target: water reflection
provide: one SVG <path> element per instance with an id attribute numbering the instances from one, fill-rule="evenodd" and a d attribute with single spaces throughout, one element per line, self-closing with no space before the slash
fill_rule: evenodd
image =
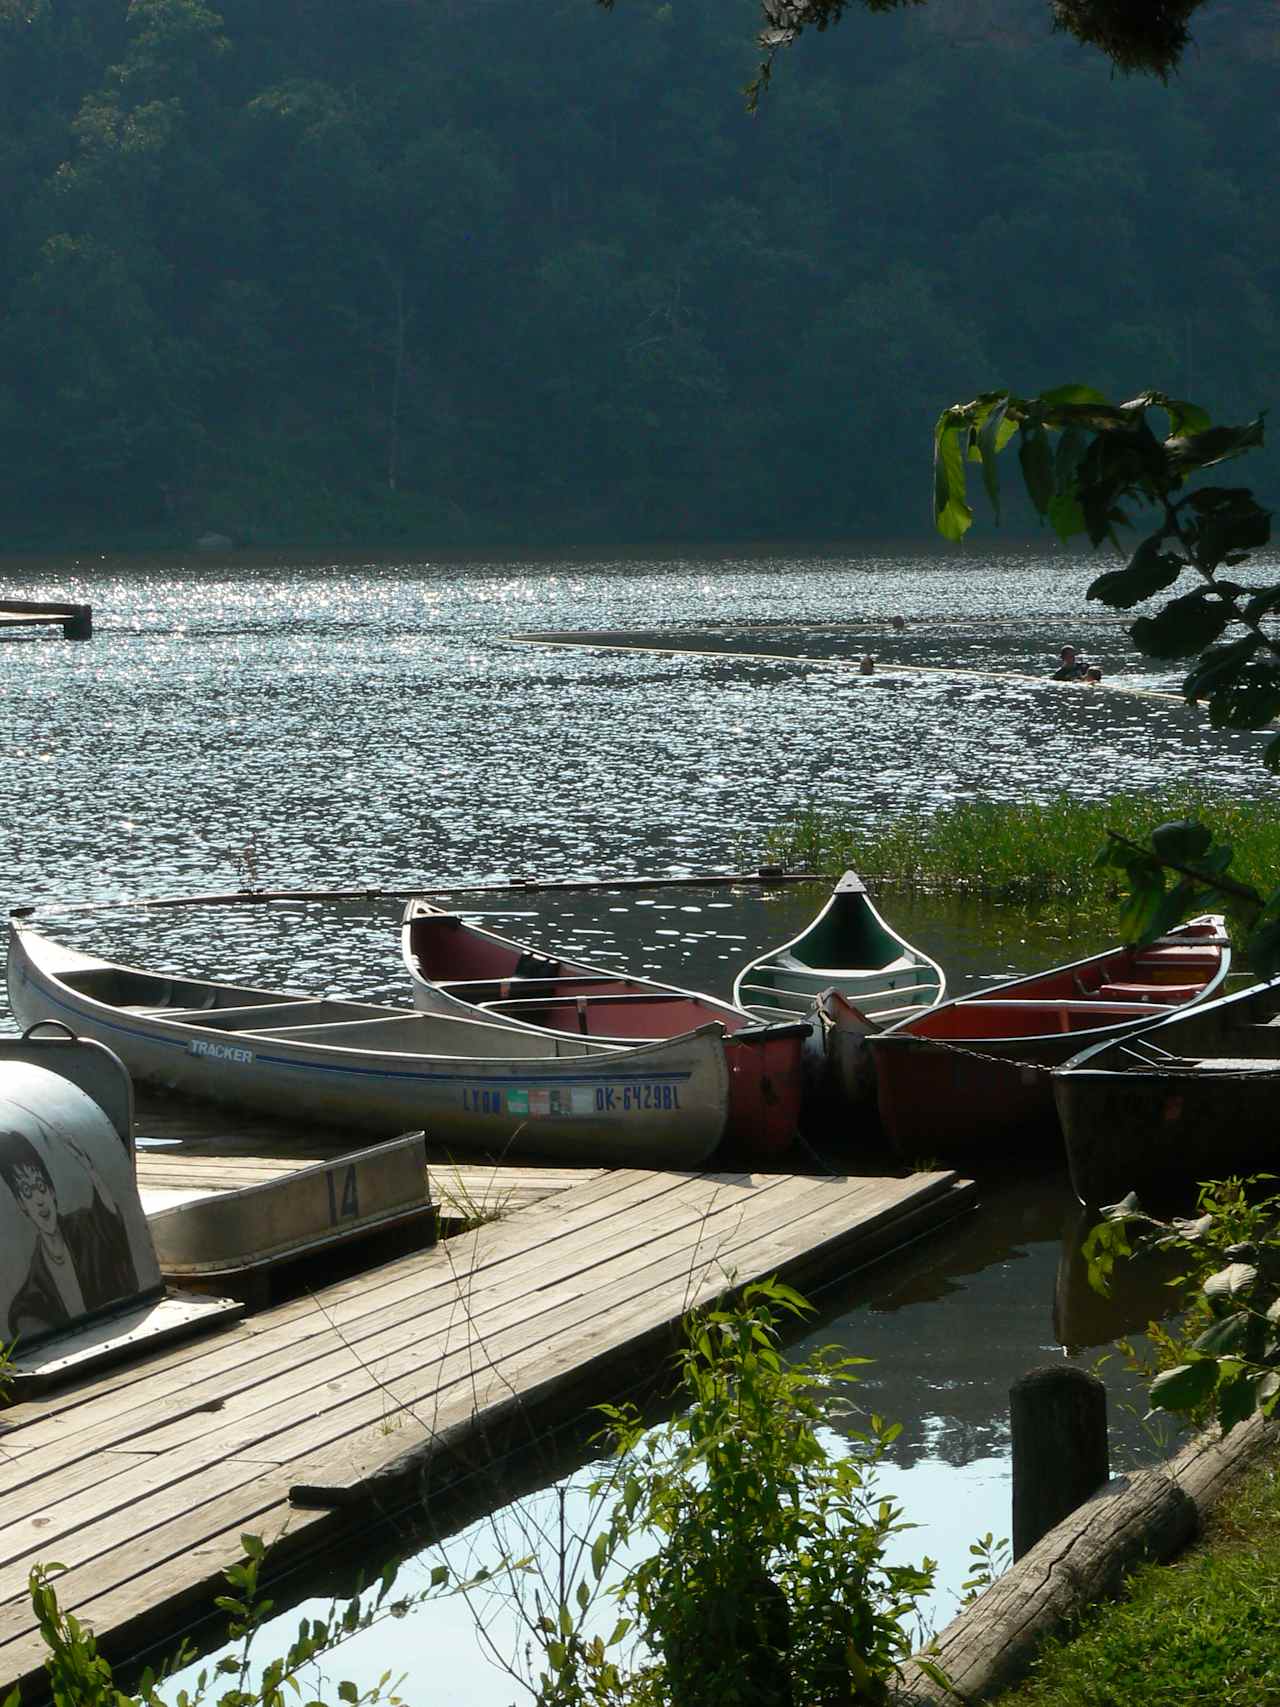
<path id="1" fill-rule="evenodd" d="M 893 1559 L 937 1558 L 938 1584 L 922 1608 L 927 1623 L 939 1628 L 956 1612 L 961 1584 L 973 1567 L 968 1547 L 988 1531 L 999 1539 L 1011 1531 L 1007 1391 L 1014 1380 L 1036 1365 L 1069 1357 L 1091 1368 L 1118 1334 L 1133 1332 L 1167 1307 L 1168 1294 L 1153 1271 L 1120 1274 L 1113 1300 L 1091 1299 L 1083 1289 L 1078 1240 L 1089 1224 L 1072 1201 L 1063 1169 L 984 1181 L 981 1209 L 879 1268 L 850 1276 L 817 1295 L 815 1321 L 793 1344 L 797 1356 L 826 1343 L 875 1360 L 863 1370 L 844 1435 L 857 1433 L 872 1410 L 905 1424 L 879 1474 L 880 1492 L 897 1500 L 915 1527 L 893 1541 Z M 444 1499 L 428 1489 L 420 1507 L 365 1535 L 360 1553 L 366 1580 L 390 1557 L 405 1561 L 396 1591 L 407 1594 L 426 1585 L 432 1565 L 444 1558 L 459 1575 L 532 1553 L 537 1569 L 523 1584 L 526 1595 L 556 1573 L 561 1519 L 569 1537 L 591 1536 L 603 1526 L 603 1512 L 589 1491 L 604 1466 L 592 1456 L 588 1421 L 571 1435 L 530 1440 L 525 1450 L 483 1472 Z M 520 1673 L 528 1631 L 506 1583 L 472 1601 L 426 1605 L 345 1649 L 334 1670 L 367 1685 L 388 1667 L 420 1676 L 428 1652 L 435 1697 L 458 1707 L 505 1707 L 515 1692 L 506 1666 Z M 1109 1391 L 1113 1465 L 1123 1468 L 1164 1457 L 1171 1442 L 1144 1423 L 1140 1385 L 1114 1357 L 1103 1368 Z M 299 1577 L 276 1596 L 278 1604 L 304 1599 L 298 1610 L 321 1615 L 324 1594 L 353 1592 L 355 1564 Z M 489 1663 L 475 1635 L 478 1618 L 503 1664 Z M 277 1620 L 275 1644 L 290 1635 L 296 1614 Z M 1081 1338 L 1062 1344 L 1063 1323 Z M 274 1651 L 270 1629 L 260 1651 Z M 846 1444 L 833 1432 L 832 1450 Z"/>

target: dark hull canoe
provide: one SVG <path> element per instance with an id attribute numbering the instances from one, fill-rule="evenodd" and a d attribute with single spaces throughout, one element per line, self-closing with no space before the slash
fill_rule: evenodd
<path id="1" fill-rule="evenodd" d="M 1020 1150 L 1038 1134 L 1055 1149 L 1059 1141 L 1050 1071 L 1090 1044 L 1109 1041 L 1147 1027 L 1169 1011 L 1206 999 L 1219 988 L 1231 961 L 1222 918 L 1208 916 L 1179 927 L 1147 948 L 1122 947 L 1029 977 L 1007 981 L 948 1002 L 867 1039 L 876 1071 L 879 1109 L 886 1134 L 906 1160 L 954 1154 L 999 1154 L 1016 1144 Z"/>
<path id="2" fill-rule="evenodd" d="M 419 898 L 406 906 L 402 929 L 403 956 L 411 978 L 415 1005 L 420 1012 L 476 1018 L 562 1041 L 589 1039 L 616 1043 L 660 1040 L 711 1022 L 723 1028 L 730 1083 L 726 1136 L 762 1160 L 784 1153 L 794 1142 L 800 1121 L 809 1061 L 822 1036 L 816 1016 L 800 1023 L 765 1026 L 740 1008 L 703 994 L 549 954 L 467 923 L 458 915 Z"/>
<path id="3" fill-rule="evenodd" d="M 8 987 L 12 1011 L 21 1026 L 52 1018 L 116 1051 L 136 1080 L 176 1093 L 302 1122 L 339 1126 L 359 1145 L 421 1127 L 431 1143 L 458 1152 L 515 1158 L 544 1157 L 588 1165 L 676 1168 L 699 1166 L 713 1153 L 724 1133 L 730 1087 L 723 1032 L 711 1025 L 658 1044 L 618 1048 L 587 1039 L 559 1040 L 475 1021 L 143 971 L 78 954 L 14 921 L 9 936 Z"/>
<path id="4" fill-rule="evenodd" d="M 1280 1165 L 1280 980 L 1256 985 L 1162 1021 L 1128 1040 L 1098 1044 L 1075 1056 L 1053 1074 L 1052 1083 L 1073 1185 L 1081 1202 L 1092 1207 L 1119 1201 L 1132 1191 L 1150 1202 L 1176 1193 L 1186 1200 L 1196 1183 Z"/>
<path id="5" fill-rule="evenodd" d="M 945 976 L 940 966 L 890 927 L 873 904 L 860 877 L 850 870 L 842 876 L 825 906 L 803 933 L 749 963 L 734 980 L 734 1003 L 760 1020 L 774 1022 L 806 1015 L 825 991 L 834 990 L 866 1017 L 883 1025 L 897 1023 L 939 1003 L 945 994 Z"/>

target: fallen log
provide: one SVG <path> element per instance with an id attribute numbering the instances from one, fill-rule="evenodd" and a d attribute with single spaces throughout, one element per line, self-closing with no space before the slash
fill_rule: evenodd
<path id="1" fill-rule="evenodd" d="M 1216 1429 L 1196 1438 L 1163 1467 L 1114 1478 L 1042 1538 L 1016 1564 L 961 1613 L 905 1669 L 897 1701 L 900 1707 L 955 1707 L 955 1703 L 985 1701 L 1024 1676 L 1044 1639 L 1063 1630 L 1081 1609 L 1116 1592 L 1127 1572 L 1142 1562 L 1170 1559 L 1197 1537 L 1210 1510 L 1245 1468 L 1280 1438 L 1278 1425 L 1256 1416 L 1220 1439 Z M 937 1684 L 916 1662 L 922 1658 L 942 1672 L 950 1687 Z"/>

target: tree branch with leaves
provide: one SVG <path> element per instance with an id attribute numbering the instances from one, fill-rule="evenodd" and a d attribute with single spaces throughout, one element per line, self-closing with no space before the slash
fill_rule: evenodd
<path id="1" fill-rule="evenodd" d="M 1247 487 L 1196 483 L 1206 472 L 1263 444 L 1263 416 L 1239 425 L 1215 425 L 1202 406 L 1151 390 L 1121 404 L 1084 385 L 1066 385 L 1029 399 L 994 390 L 943 411 L 934 430 L 934 523 L 945 538 L 960 541 L 973 523 L 966 482 L 967 466 L 976 462 L 993 512 L 1000 517 L 1000 454 L 1016 440 L 1021 478 L 1034 509 L 1064 543 L 1084 534 L 1095 548 L 1108 543 L 1124 556 L 1121 535 L 1145 515 L 1155 521 L 1122 566 L 1094 578 L 1086 597 L 1125 612 L 1173 590 L 1185 576 L 1192 583 L 1149 615 L 1138 615 L 1127 630 L 1138 651 L 1154 661 L 1192 660 L 1181 689 L 1189 704 L 1203 704 L 1214 728 L 1263 730 L 1280 717 L 1280 582 L 1270 579 L 1251 555 L 1271 541 L 1271 514 Z M 1234 850 L 1197 821 L 1161 825 L 1142 846 L 1114 829 L 1098 862 L 1119 871 L 1129 885 L 1123 927 L 1136 940 L 1150 940 L 1193 911 L 1222 906 L 1244 937 L 1253 967 L 1266 977 L 1280 971 L 1280 885 L 1266 893 L 1229 875 Z M 1280 770 L 1279 733 L 1261 754 L 1268 769 Z"/>

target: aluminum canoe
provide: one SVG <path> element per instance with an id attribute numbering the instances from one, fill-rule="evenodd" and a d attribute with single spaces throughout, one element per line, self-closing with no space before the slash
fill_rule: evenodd
<path id="1" fill-rule="evenodd" d="M 1098 1042 L 1053 1071 L 1052 1084 L 1073 1186 L 1080 1201 L 1092 1207 L 1118 1201 L 1133 1191 L 1146 1200 L 1178 1192 L 1185 1200 L 1198 1182 L 1275 1167 L 1280 1160 L 1280 980 L 1259 983 L 1169 1017 L 1128 1038 Z"/>
<path id="2" fill-rule="evenodd" d="M 1215 995 L 1230 969 L 1230 948 L 1222 916 L 1207 915 L 1180 926 L 1147 947 L 1120 946 L 1039 974 L 1001 982 L 942 1004 L 867 1038 L 876 1071 L 879 1111 L 887 1136 L 907 1160 L 956 1154 L 1000 1154 L 1046 1133 L 1055 1151 L 1059 1141 L 1050 1070 L 1089 1045 L 1119 1038 L 1146 1028 L 1171 1011 Z"/>
<path id="3" fill-rule="evenodd" d="M 945 974 L 937 963 L 905 940 L 878 912 L 857 872 L 846 871 L 817 917 L 796 937 L 750 962 L 735 978 L 733 1002 L 763 1022 L 791 1019 L 808 1013 L 822 993 L 834 989 L 865 1016 L 884 1025 L 904 1020 L 942 1001 L 945 993 Z"/>
<path id="4" fill-rule="evenodd" d="M 459 915 L 421 898 L 408 902 L 402 921 L 402 953 L 411 981 L 415 1006 L 420 1012 L 476 1018 L 565 1043 L 589 1038 L 616 1044 L 660 1040 L 712 1021 L 723 1029 L 731 1083 L 726 1135 L 761 1160 L 787 1151 L 798 1131 L 806 1084 L 820 1062 L 824 1032 L 816 1014 L 788 1017 L 787 1023 L 767 1025 L 735 1005 L 701 993 L 547 953 L 468 923 Z"/>
<path id="5" fill-rule="evenodd" d="M 711 1155 L 725 1131 L 730 1079 L 722 1028 L 709 1024 L 659 1043 L 620 1047 L 585 1038 L 557 1038 L 476 1020 L 152 972 L 102 960 L 69 948 L 11 919 L 7 983 L 12 1011 L 23 1026 L 51 1017 L 115 1050 L 136 1080 L 168 1091 L 288 1119 L 339 1125 L 359 1143 L 422 1128 L 433 1146 L 508 1158 L 545 1157 L 583 1164 L 674 1168 L 698 1166 Z"/>

